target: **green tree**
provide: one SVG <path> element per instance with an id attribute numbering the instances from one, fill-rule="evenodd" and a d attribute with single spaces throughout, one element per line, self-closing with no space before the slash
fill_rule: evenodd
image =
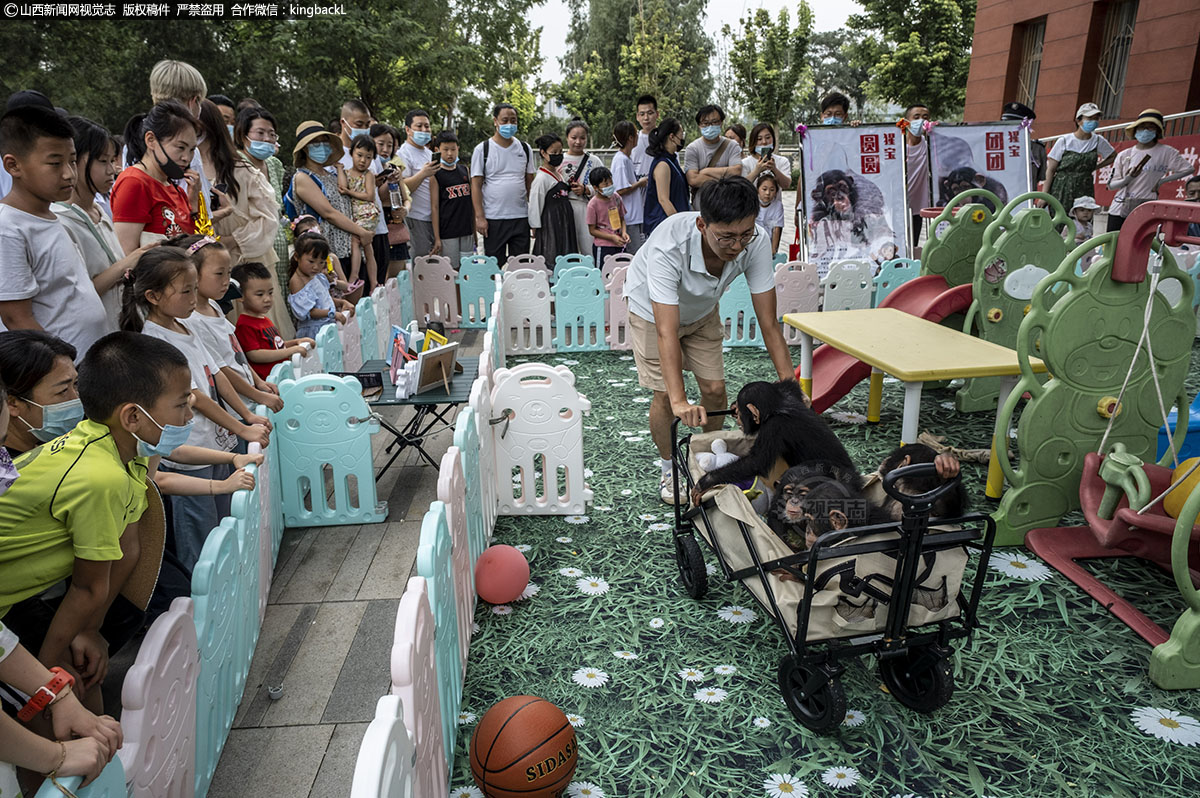
<path id="1" fill-rule="evenodd" d="M 872 41 L 848 34 L 844 29 L 814 33 L 809 42 L 809 63 L 811 67 L 811 83 L 801 99 L 796 121 L 813 122 L 817 118 L 819 100 L 828 92 L 836 90 L 845 94 L 852 100 L 853 111 L 862 112 L 867 99 L 867 89 Z"/>
<path id="2" fill-rule="evenodd" d="M 708 63 L 713 44 L 701 26 L 708 0 L 571 0 L 572 23 L 568 37 L 568 52 L 560 61 L 567 76 L 558 89 L 558 96 L 573 113 L 588 121 L 597 139 L 606 135 L 616 121 L 633 118 L 635 97 L 646 92 L 657 96 L 663 116 L 675 115 L 689 121 L 697 108 L 710 101 L 712 86 Z"/>
<path id="3" fill-rule="evenodd" d="M 491 133 L 490 106 L 495 99 L 511 99 L 518 83 L 524 92 L 536 90 L 532 79 L 540 66 L 540 28 L 531 27 L 532 8 L 541 0 L 514 0 L 501 4 L 480 4 L 465 0 L 450 0 L 449 4 L 416 3 L 411 0 L 375 0 L 370 4 L 347 5 L 346 15 L 312 20 L 222 20 L 211 22 L 184 20 L 10 20 L 0 27 L 0 92 L 32 87 L 46 93 L 57 104 L 120 132 L 131 115 L 145 111 L 150 104 L 148 76 L 153 64 L 164 58 L 183 60 L 200 68 L 212 93 L 224 93 L 236 101 L 251 96 L 275 114 L 285 153 L 289 152 L 296 125 L 305 120 L 331 121 L 345 98 L 362 97 L 380 119 L 398 124 L 408 109 L 419 106 L 430 111 L 436 128 L 443 124 Z"/>
<path id="4" fill-rule="evenodd" d="M 964 103 L 975 17 L 975 0 L 859 0 L 865 13 L 850 16 L 847 25 L 852 30 L 874 38 L 870 75 L 870 90 L 873 96 L 904 105 L 924 102 L 935 116 L 950 115 L 960 112 Z"/>
<path id="5" fill-rule="evenodd" d="M 759 7 L 752 16 L 739 20 L 742 30 L 735 32 L 727 25 L 723 27 L 723 35 L 730 38 L 732 42 L 728 55 L 729 63 L 733 78 L 733 92 L 744 108 L 747 118 L 776 124 L 789 121 L 797 92 L 809 82 L 808 47 L 812 32 L 813 16 L 806 0 L 800 0 L 797 9 L 797 25 L 792 27 L 787 9 L 781 9 L 773 23 L 768 11 Z"/>

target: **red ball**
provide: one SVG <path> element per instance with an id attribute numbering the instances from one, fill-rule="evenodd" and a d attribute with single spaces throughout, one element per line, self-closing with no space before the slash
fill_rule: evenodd
<path id="1" fill-rule="evenodd" d="M 475 583 L 477 595 L 485 601 L 492 604 L 505 604 L 516 600 L 529 584 L 530 568 L 524 555 L 512 546 L 504 545 L 493 545 L 484 551 L 478 559 L 475 568 Z"/>
<path id="2" fill-rule="evenodd" d="M 578 750 L 574 730 L 561 710 L 547 700 L 531 696 L 516 696 L 499 701 L 483 716 L 471 738 L 469 756 L 474 781 L 488 798 L 559 798 L 570 782 L 577 765 Z"/>

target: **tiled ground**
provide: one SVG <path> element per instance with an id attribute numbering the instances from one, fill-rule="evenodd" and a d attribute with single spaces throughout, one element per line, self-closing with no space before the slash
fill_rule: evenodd
<path id="1" fill-rule="evenodd" d="M 411 451 L 404 453 L 377 484 L 379 496 L 389 501 L 389 517 L 384 524 L 287 530 L 284 535 L 266 615 L 244 696 L 209 792 L 212 798 L 278 795 L 342 798 L 349 792 L 357 752 L 377 699 L 389 690 L 389 656 L 398 601 L 413 570 L 422 517 L 436 494 L 437 472 Z M 432 438 L 426 449 L 438 461 L 452 442 L 452 432 L 444 431 Z M 477 354 L 483 336 L 472 330 L 452 337 L 463 342 L 465 355 Z M 383 450 L 390 437 L 383 431 L 374 440 L 377 466 L 387 460 Z M 408 411 L 391 410 L 386 417 L 398 425 L 406 421 Z M 284 691 L 279 701 L 270 701 L 266 687 L 282 684 Z"/>

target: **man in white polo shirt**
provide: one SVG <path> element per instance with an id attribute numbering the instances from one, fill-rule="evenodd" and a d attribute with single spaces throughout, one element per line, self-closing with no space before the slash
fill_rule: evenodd
<path id="1" fill-rule="evenodd" d="M 736 276 L 745 273 L 760 331 L 779 379 L 794 379 L 792 360 L 777 319 L 773 261 L 769 236 L 754 224 L 760 206 L 754 186 L 741 176 L 711 180 L 701 187 L 701 212 L 680 212 L 660 224 L 633 258 L 626 280 L 625 293 L 629 308 L 632 345 L 640 385 L 654 391 L 649 413 L 651 433 L 662 462 L 661 497 L 667 504 L 677 503 L 671 473 L 671 424 L 674 417 L 693 427 L 720 429 L 722 419 L 709 419 L 707 413 L 728 408 L 723 365 L 723 330 L 718 309 L 719 299 Z M 701 393 L 700 404 L 692 404 L 684 389 L 683 369 L 693 372 Z"/>

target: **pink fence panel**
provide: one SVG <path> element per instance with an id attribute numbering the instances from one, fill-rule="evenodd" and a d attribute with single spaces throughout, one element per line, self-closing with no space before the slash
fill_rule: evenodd
<path id="1" fill-rule="evenodd" d="M 149 628 L 139 650 L 134 664 L 127 673 L 122 688 L 122 725 L 125 743 L 118 753 L 128 782 L 130 798 L 193 798 L 195 786 L 196 709 L 199 658 L 192 599 L 180 596 Z"/>
<path id="2" fill-rule="evenodd" d="M 416 787 L 414 794 L 423 798 L 449 798 L 448 771 L 444 751 L 440 700 L 435 663 L 435 636 L 434 621 L 428 600 L 426 579 L 416 576 L 409 579 L 398 608 L 391 659 L 391 692 L 402 700 L 404 721 L 416 753 Z"/>

